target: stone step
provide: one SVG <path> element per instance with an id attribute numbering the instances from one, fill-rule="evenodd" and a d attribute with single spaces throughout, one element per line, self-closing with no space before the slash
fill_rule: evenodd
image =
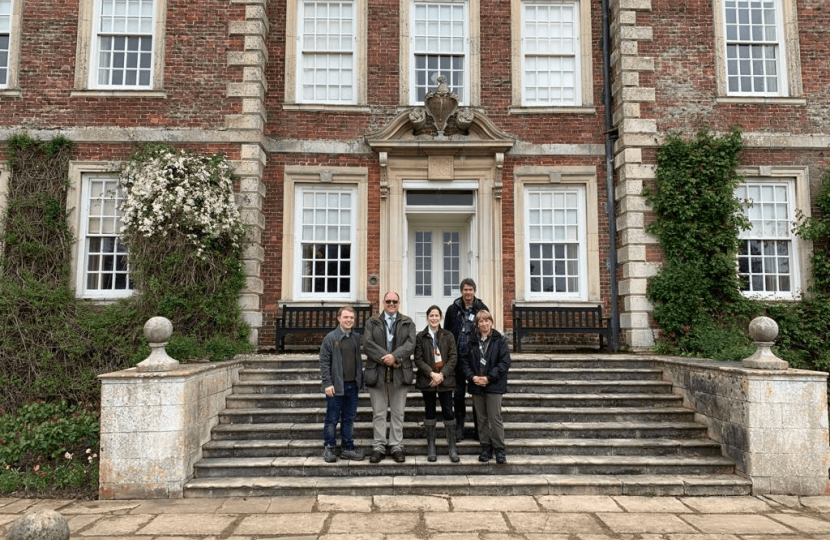
<path id="1" fill-rule="evenodd" d="M 504 426 L 506 435 L 511 438 L 552 438 L 557 439 L 570 438 L 613 439 L 630 438 L 704 438 L 707 432 L 706 427 L 694 422 L 651 422 L 640 422 L 505 422 Z M 246 440 L 303 439 L 320 440 L 324 423 L 272 423 L 250 424 L 219 424 L 212 429 L 212 440 Z M 423 438 L 423 427 L 414 422 L 404 422 L 404 439 Z M 354 438 L 373 438 L 371 422 L 356 422 L 354 428 Z"/>
<path id="2" fill-rule="evenodd" d="M 395 463 L 391 456 L 374 465 L 366 458 L 360 461 L 339 460 L 335 463 L 326 463 L 319 455 L 314 457 L 212 458 L 203 459 L 195 465 L 194 478 L 224 477 L 266 477 L 270 476 L 291 477 L 324 476 L 333 477 L 446 475 L 458 474 L 467 475 L 492 474 L 660 474 L 728 474 L 734 471 L 734 461 L 718 456 L 701 457 L 671 456 L 568 456 L 545 455 L 541 456 L 515 455 L 508 450 L 508 463 L 495 466 L 489 462 L 483 463 L 474 456 L 466 456 L 458 463 L 452 463 L 447 456 L 442 455 L 436 462 L 429 462 L 424 455 L 408 456 L 405 463 Z"/>
<path id="3" fill-rule="evenodd" d="M 751 481 L 734 475 L 547 475 L 504 475 L 497 471 L 500 466 L 489 462 L 484 469 L 493 470 L 493 474 L 469 475 L 381 476 L 345 478 L 319 477 L 268 477 L 196 478 L 186 484 L 184 494 L 187 498 L 210 497 L 347 495 L 425 495 L 446 494 L 455 496 L 464 495 L 598 495 L 665 496 L 742 496 L 751 494 Z"/>
<path id="4" fill-rule="evenodd" d="M 666 422 L 693 422 L 695 412 L 681 407 L 644 408 L 626 407 L 522 407 L 502 406 L 502 417 L 505 422 L 643 422 L 651 421 Z M 298 423 L 302 422 L 323 424 L 326 417 L 326 406 L 303 408 L 272 408 L 226 409 L 219 414 L 219 424 Z M 424 407 L 406 407 L 404 411 L 404 421 L 422 423 L 424 415 Z M 371 407 L 358 407 L 356 422 L 371 422 L 373 414 Z"/>
<path id="5" fill-rule="evenodd" d="M 671 393 L 671 383 L 657 380 L 653 381 L 591 381 L 587 380 L 571 381 L 563 381 L 541 380 L 532 380 L 508 381 L 508 394 L 513 393 L 578 394 L 586 393 L 599 394 L 611 393 L 615 394 L 624 393 Z M 238 394 L 288 394 L 321 392 L 320 382 L 315 380 L 289 380 L 287 381 L 239 381 L 233 385 L 233 393 Z"/>
<path id="6" fill-rule="evenodd" d="M 511 366 L 510 373 L 510 381 L 535 380 L 564 381 L 578 380 L 607 381 L 635 380 L 640 381 L 659 381 L 662 377 L 662 369 L 609 369 L 541 368 L 515 367 Z M 319 368 L 244 369 L 240 371 L 240 381 L 286 381 L 297 380 L 314 381 L 319 383 L 320 372 Z"/>
<path id="7" fill-rule="evenodd" d="M 707 439 L 516 439 L 510 438 L 509 442 L 511 454 L 520 455 L 615 455 L 638 456 L 679 455 L 690 456 L 721 456 L 720 444 Z M 210 458 L 277 457 L 305 457 L 322 455 L 323 447 L 322 439 L 299 440 L 228 440 L 210 441 L 203 446 L 203 457 Z M 426 455 L 427 442 L 425 438 L 406 439 L 406 452 L 412 455 Z M 456 444 L 460 455 L 477 456 L 481 449 L 477 441 L 469 438 Z M 447 445 L 443 428 L 439 422 L 436 443 L 440 455 L 447 454 Z M 372 444 L 371 439 L 359 439 L 355 441 L 356 447 L 368 452 Z"/>
<path id="8" fill-rule="evenodd" d="M 682 396 L 671 394 L 630 393 L 618 394 L 545 394 L 524 393 L 520 394 L 505 394 L 502 406 L 530 407 L 534 406 L 549 407 L 652 407 L 679 406 L 682 402 Z M 247 408 L 280 408 L 284 407 L 303 408 L 318 406 L 325 403 L 325 398 L 318 386 L 318 393 L 294 394 L 230 394 L 226 399 L 228 409 Z M 423 399 L 420 392 L 414 391 L 407 394 L 407 404 L 416 407 L 423 407 Z M 370 407 L 369 393 L 365 392 L 359 395 L 359 407 Z M 468 409 L 471 403 L 468 396 Z"/>

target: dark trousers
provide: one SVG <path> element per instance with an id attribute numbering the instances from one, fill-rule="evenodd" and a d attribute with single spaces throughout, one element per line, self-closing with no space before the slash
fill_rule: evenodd
<path id="1" fill-rule="evenodd" d="M 358 399 L 358 390 L 355 382 L 345 382 L 344 387 L 344 392 L 343 396 L 326 397 L 327 409 L 323 432 L 324 443 L 326 447 L 335 447 L 337 442 L 336 435 L 336 428 L 338 421 L 341 425 L 341 431 L 342 449 L 347 450 L 354 450 L 353 431 L 357 411 Z"/>
<path id="2" fill-rule="evenodd" d="M 437 418 L 436 413 L 436 401 L 440 401 L 441 407 L 442 420 L 445 422 L 454 420 L 453 410 L 452 391 L 445 391 L 441 392 L 431 391 L 422 391 L 425 410 L 425 420 L 434 420 Z"/>

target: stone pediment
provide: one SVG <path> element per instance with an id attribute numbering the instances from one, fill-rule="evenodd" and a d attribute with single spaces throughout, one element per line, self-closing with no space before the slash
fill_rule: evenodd
<path id="1" fill-rule="evenodd" d="M 427 93 L 424 107 L 414 107 L 401 111 L 382 130 L 365 135 L 366 143 L 376 151 L 392 154 L 421 154 L 442 153 L 489 154 L 506 153 L 516 141 L 498 128 L 486 115 L 469 107 L 457 107 L 457 96 L 447 90 L 446 85 L 442 83 L 436 91 Z"/>

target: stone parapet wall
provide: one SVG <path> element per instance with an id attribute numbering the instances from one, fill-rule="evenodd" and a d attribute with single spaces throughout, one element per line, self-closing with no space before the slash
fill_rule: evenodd
<path id="1" fill-rule="evenodd" d="M 210 439 L 211 429 L 218 424 L 218 413 L 225 408 L 225 398 L 229 394 L 243 364 L 242 360 L 232 360 L 227 362 L 186 364 L 167 372 L 140 373 L 134 368 L 99 376 L 102 384 L 100 469 L 99 498 L 104 499 L 176 498 L 183 497 L 183 486 L 193 475 L 193 466 L 201 457 L 203 444 Z"/>
<path id="2" fill-rule="evenodd" d="M 828 430 L 827 373 L 792 369 L 777 371 L 742 368 L 737 362 L 718 362 L 707 360 L 654 357 L 664 371 L 664 379 L 672 382 L 675 393 L 683 396 L 685 406 L 696 410 L 696 420 L 707 425 L 710 437 L 722 444 L 724 454 L 736 461 L 738 471 L 752 480 L 754 494 L 783 494 L 816 495 L 830 494 Z"/>

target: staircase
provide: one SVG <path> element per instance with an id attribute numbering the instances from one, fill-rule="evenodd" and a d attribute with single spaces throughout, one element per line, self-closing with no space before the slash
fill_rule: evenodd
<path id="1" fill-rule="evenodd" d="M 478 462 L 479 444 L 469 436 L 458 445 L 461 463 L 450 463 L 440 420 L 437 427 L 438 462 L 427 462 L 421 394 L 413 389 L 408 395 L 404 429 L 406 462 L 398 465 L 389 457 L 378 464 L 369 464 L 372 430 L 368 393 L 361 393 L 355 427 L 356 445 L 368 455 L 360 462 L 341 460 L 330 465 L 323 461 L 322 428 L 326 411 L 316 355 L 253 355 L 242 370 L 209 441 L 203 448 L 203 459 L 195 465 L 194 478 L 185 485 L 185 497 L 267 496 L 333 494 L 421 494 L 434 493 L 490 495 L 511 494 L 738 495 L 751 493 L 751 482 L 735 473 L 734 462 L 722 456 L 719 444 L 707 438 L 705 426 L 694 421 L 694 411 L 683 408 L 681 398 L 672 394 L 671 384 L 663 381 L 658 364 L 632 355 L 512 355 L 508 394 L 502 400 L 508 459 L 507 464 Z M 468 427 L 473 426 L 468 410 Z"/>

